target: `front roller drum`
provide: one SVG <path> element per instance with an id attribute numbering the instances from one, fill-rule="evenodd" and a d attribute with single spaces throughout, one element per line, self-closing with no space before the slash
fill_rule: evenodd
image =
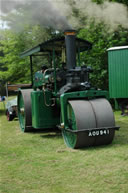
<path id="1" fill-rule="evenodd" d="M 24 132 L 28 132 L 32 130 L 32 122 L 31 107 L 31 95 L 32 89 L 25 89 L 23 90 L 19 90 L 18 95 L 18 116 L 21 130 Z"/>
<path id="2" fill-rule="evenodd" d="M 99 99 L 87 100 L 73 100 L 68 102 L 67 109 L 67 115 L 69 127 L 69 131 L 68 129 L 63 129 L 62 133 L 66 144 L 68 147 L 75 148 L 80 148 L 92 146 L 102 145 L 106 145 L 111 143 L 114 137 L 115 132 L 114 127 L 115 129 L 115 121 L 113 112 L 111 106 L 107 100 L 103 98 Z"/>

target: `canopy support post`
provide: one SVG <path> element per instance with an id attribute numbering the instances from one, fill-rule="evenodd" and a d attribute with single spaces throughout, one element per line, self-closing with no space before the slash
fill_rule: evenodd
<path id="1" fill-rule="evenodd" d="M 32 55 L 30 55 L 30 65 L 31 77 L 31 83 L 33 87 L 33 70 L 32 59 Z"/>

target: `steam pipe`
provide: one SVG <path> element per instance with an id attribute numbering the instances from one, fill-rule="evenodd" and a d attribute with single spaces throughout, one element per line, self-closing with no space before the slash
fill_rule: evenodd
<path id="1" fill-rule="evenodd" d="M 67 60 L 66 62 L 67 70 L 74 69 L 76 66 L 76 49 L 75 34 L 75 30 L 66 30 L 64 34 L 65 34 L 65 38 L 66 50 L 66 56 Z"/>

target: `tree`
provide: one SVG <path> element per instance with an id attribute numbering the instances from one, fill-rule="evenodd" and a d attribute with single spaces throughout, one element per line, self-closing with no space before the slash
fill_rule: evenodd
<path id="1" fill-rule="evenodd" d="M 118 46 L 122 46 L 127 45 L 128 39 L 128 29 L 124 29 L 121 27 L 120 27 L 114 32 L 110 32 L 107 26 L 103 23 L 96 24 L 94 20 L 93 20 L 88 27 L 89 28 L 83 29 L 82 28 L 79 32 L 78 37 L 83 38 L 90 41 L 93 45 L 92 50 L 85 53 L 81 54 L 81 58 L 83 62 L 84 61 L 86 65 L 91 65 L 94 71 L 91 76 L 92 84 L 93 85 L 94 85 L 98 88 L 104 89 L 108 89 L 108 70 L 107 49 L 111 47 Z"/>
<path id="2" fill-rule="evenodd" d="M 0 56 L 0 59 L 2 64 L 7 70 L 3 72 L 4 71 L 0 70 L 0 79 L 1 79 L 7 82 L 16 83 L 22 83 L 22 82 L 26 83 L 30 81 L 30 65 L 29 58 L 27 57 L 23 59 L 20 58 L 20 53 L 35 46 L 40 43 L 46 40 L 50 37 L 49 32 L 51 30 L 42 28 L 39 26 L 35 26 L 32 28 L 31 29 L 28 25 L 27 27 L 25 27 L 24 31 L 17 33 L 9 29 L 2 32 L 3 36 L 0 42 L 0 52 L 4 54 Z M 38 58 L 37 61 L 38 65 L 34 67 L 35 70 L 39 70 L 40 65 L 41 67 L 42 58 Z"/>

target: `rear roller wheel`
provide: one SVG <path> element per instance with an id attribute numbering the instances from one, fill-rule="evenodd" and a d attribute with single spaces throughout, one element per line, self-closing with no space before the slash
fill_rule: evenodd
<path id="1" fill-rule="evenodd" d="M 67 106 L 67 114 L 68 122 L 70 129 L 75 130 L 86 130 L 94 128 L 108 127 L 112 127 L 115 126 L 115 122 L 113 114 L 111 107 L 109 103 L 106 99 L 96 99 L 92 100 L 88 100 L 90 101 L 84 100 L 75 100 L 69 101 L 68 105 Z M 102 145 L 108 144 L 112 142 L 115 133 L 114 129 L 109 129 L 109 134 L 100 136 L 100 135 L 90 137 L 88 132 L 83 132 L 73 133 L 69 131 L 63 130 L 62 132 L 65 142 L 66 143 L 68 147 L 75 148 L 87 147 L 91 146 Z"/>
<path id="2" fill-rule="evenodd" d="M 31 131 L 32 127 L 32 122 L 31 107 L 31 95 L 30 97 L 32 89 L 26 89 L 24 90 L 20 90 L 18 94 L 18 113 L 19 121 L 21 129 L 23 132 L 27 132 Z"/>

